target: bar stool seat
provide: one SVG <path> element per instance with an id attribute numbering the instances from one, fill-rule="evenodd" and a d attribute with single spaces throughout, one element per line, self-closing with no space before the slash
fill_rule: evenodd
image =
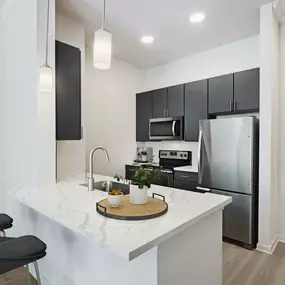
<path id="1" fill-rule="evenodd" d="M 10 271 L 29 264 L 30 263 L 34 263 L 38 282 L 40 285 L 40 277 L 36 261 L 42 258 L 46 255 L 46 251 L 47 247 L 46 244 L 36 237 L 34 236 L 24 236 L 17 238 L 12 238 L 0 237 L 0 275 Z"/>
<path id="2" fill-rule="evenodd" d="M 7 214 L 0 213 L 0 231 L 3 231 L 12 227 L 13 220 L 10 216 L 6 215 Z"/>

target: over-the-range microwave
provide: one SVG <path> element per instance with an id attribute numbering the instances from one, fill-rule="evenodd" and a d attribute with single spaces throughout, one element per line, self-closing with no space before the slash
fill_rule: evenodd
<path id="1" fill-rule="evenodd" d="M 178 117 L 172 117 L 162 118 L 150 119 L 149 124 L 149 139 L 154 141 L 157 140 L 159 141 L 164 140 L 183 140 L 184 138 L 184 118 L 185 117 L 182 116 Z"/>

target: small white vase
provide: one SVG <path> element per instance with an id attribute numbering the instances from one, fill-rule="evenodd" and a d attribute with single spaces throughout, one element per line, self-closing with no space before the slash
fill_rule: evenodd
<path id="1" fill-rule="evenodd" d="M 145 186 L 143 187 L 145 188 L 141 189 L 137 186 L 135 185 L 130 185 L 130 203 L 140 205 L 145 204 L 147 203 L 148 195 L 147 196 L 149 188 Z"/>

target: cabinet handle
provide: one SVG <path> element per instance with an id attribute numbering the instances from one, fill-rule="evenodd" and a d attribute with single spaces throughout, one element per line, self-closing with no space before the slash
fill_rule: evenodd
<path id="1" fill-rule="evenodd" d="M 164 117 L 166 117 L 166 110 L 164 108 Z"/>
<path id="2" fill-rule="evenodd" d="M 182 175 L 179 177 L 187 179 L 191 177 L 189 176 Z"/>
<path id="3" fill-rule="evenodd" d="M 167 117 L 169 117 L 169 110 L 167 108 Z"/>
<path id="4" fill-rule="evenodd" d="M 233 102 L 231 101 L 229 102 L 230 106 L 229 104 L 230 110 L 231 111 L 233 111 Z"/>
<path id="5" fill-rule="evenodd" d="M 236 100 L 234 102 L 234 110 L 237 111 L 237 108 L 238 104 Z"/>

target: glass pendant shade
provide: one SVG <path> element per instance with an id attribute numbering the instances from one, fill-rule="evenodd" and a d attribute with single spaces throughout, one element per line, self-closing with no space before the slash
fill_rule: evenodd
<path id="1" fill-rule="evenodd" d="M 100 29 L 100 30 L 95 31 L 94 43 L 93 50 L 93 63 L 94 67 L 98 69 L 105 70 L 110 69 L 111 65 L 112 49 L 112 37 L 111 33 L 110 33 L 104 29 Z"/>
<path id="2" fill-rule="evenodd" d="M 53 70 L 51 67 L 47 66 L 42 66 L 40 67 L 39 82 L 39 87 L 40 91 L 45 92 L 52 92 L 53 88 L 53 76 L 54 78 Z"/>

